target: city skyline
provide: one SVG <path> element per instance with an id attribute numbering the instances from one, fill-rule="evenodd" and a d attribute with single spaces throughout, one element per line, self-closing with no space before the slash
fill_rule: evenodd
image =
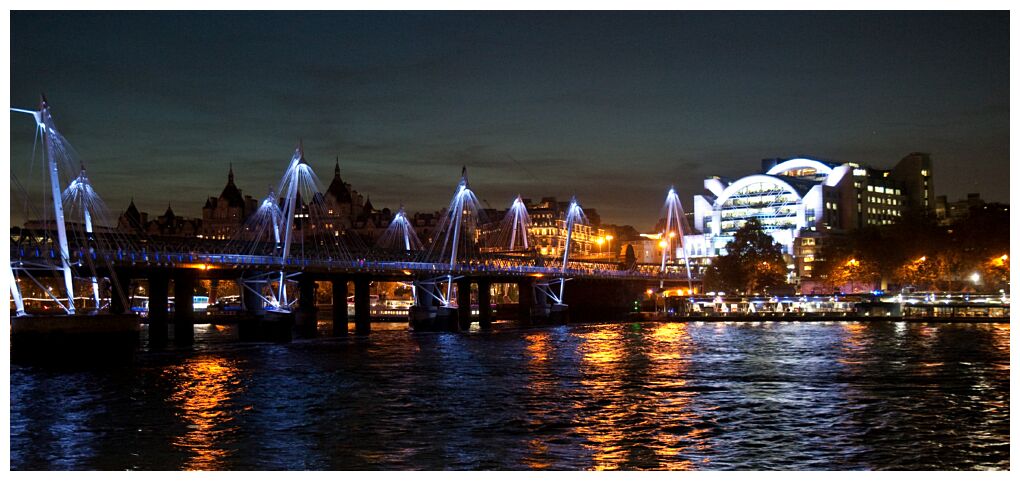
<path id="1" fill-rule="evenodd" d="M 32 108 L 42 90 L 49 96 L 56 120 L 86 162 L 94 182 L 115 216 L 133 196 L 144 211 L 172 202 L 179 215 L 194 216 L 234 163 L 240 189 L 254 196 L 277 181 L 294 146 L 303 139 L 310 164 L 325 178 L 337 154 L 344 177 L 378 205 L 430 213 L 444 206 L 463 166 L 467 164 L 475 191 L 494 208 L 504 209 L 518 193 L 528 197 L 576 195 L 583 205 L 597 206 L 605 222 L 646 229 L 655 224 L 666 188 L 675 184 L 686 209 L 707 175 L 740 176 L 754 170 L 761 158 L 805 156 L 888 168 L 909 152 L 924 151 L 933 155 L 937 193 L 955 199 L 973 191 L 992 201 L 1008 201 L 1008 75 L 1005 70 L 1007 16 L 1000 14 L 729 14 L 685 13 L 652 15 L 399 13 L 301 14 L 12 14 L 12 105 Z M 25 119 L 12 116 L 12 174 L 26 177 L 32 132 Z M 270 23 L 290 25 L 288 35 L 268 33 Z M 29 30 L 54 32 L 41 38 L 21 33 Z"/>

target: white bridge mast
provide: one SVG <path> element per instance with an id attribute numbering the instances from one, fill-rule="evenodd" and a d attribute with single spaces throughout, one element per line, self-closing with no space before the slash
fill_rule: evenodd
<path id="1" fill-rule="evenodd" d="M 53 150 L 53 139 L 50 135 L 56 133 L 45 96 L 43 96 L 40 103 L 40 111 L 33 111 L 11 108 L 11 111 L 33 115 L 37 124 L 37 129 L 42 133 L 43 151 L 46 158 L 55 215 L 54 219 L 57 229 L 61 263 L 67 297 L 67 306 L 61 306 L 69 314 L 75 314 L 73 280 L 69 260 L 69 252 L 62 200 L 62 191 L 60 184 L 58 167 Z"/>

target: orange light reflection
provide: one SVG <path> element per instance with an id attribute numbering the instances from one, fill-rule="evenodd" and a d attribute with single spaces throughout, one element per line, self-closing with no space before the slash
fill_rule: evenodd
<path id="1" fill-rule="evenodd" d="M 173 377 L 177 389 L 168 400 L 179 405 L 181 411 L 178 415 L 187 426 L 187 431 L 174 440 L 174 445 L 190 450 L 193 454 L 182 467 L 183 470 L 217 470 L 225 468 L 225 458 L 228 451 L 223 448 L 224 442 L 223 438 L 237 428 L 229 426 L 234 417 L 228 405 L 231 397 L 236 394 L 238 369 L 231 362 L 219 357 L 207 356 L 190 361 L 186 365 L 168 367 L 164 374 Z"/>

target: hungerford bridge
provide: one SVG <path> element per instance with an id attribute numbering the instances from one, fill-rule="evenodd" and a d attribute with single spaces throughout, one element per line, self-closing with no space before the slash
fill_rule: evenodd
<path id="1" fill-rule="evenodd" d="M 482 329 L 492 326 L 490 288 L 493 283 L 518 284 L 520 319 L 563 316 L 572 300 L 572 313 L 622 314 L 652 284 L 690 287 L 693 280 L 685 262 L 675 258 L 685 233 L 683 212 L 677 195 L 671 187 L 666 200 L 661 264 L 636 266 L 570 259 L 574 226 L 587 222 L 581 204 L 574 198 L 565 213 L 566 236 L 561 258 L 549 261 L 537 255 L 529 239 L 530 218 L 519 195 L 497 229 L 482 234 L 479 203 L 469 185 L 465 168 L 430 241 L 423 246 L 401 207 L 375 246 L 366 246 L 352 235 L 329 229 L 304 229 L 327 217 L 319 182 L 299 145 L 287 163 L 282 176 L 233 239 L 218 242 L 198 239 L 182 246 L 115 230 L 109 212 L 86 174 L 85 164 L 57 129 L 45 97 L 37 110 L 10 109 L 31 116 L 36 126 L 32 162 L 40 161 L 45 195 L 32 201 L 23 183 L 12 175 L 12 210 L 19 195 L 28 218 L 43 219 L 38 231 L 11 237 L 10 260 L 6 274 L 13 302 L 15 328 L 46 322 L 80 322 L 127 313 L 129 304 L 125 289 L 133 279 L 147 279 L 149 336 L 165 335 L 170 320 L 169 281 L 173 280 L 173 299 L 192 298 L 198 278 L 237 280 L 246 315 L 266 320 L 287 319 L 314 332 L 316 281 L 332 281 L 334 300 L 348 299 L 348 283 L 353 281 L 356 332 L 369 332 L 371 281 L 398 281 L 413 287 L 414 304 L 409 313 L 411 325 L 419 329 L 463 329 L 471 323 L 471 284 L 477 284 L 478 320 Z M 57 309 L 58 315 L 27 314 L 18 281 L 37 286 Z M 172 312 L 176 339 L 191 339 L 194 315 L 191 303 L 177 303 Z M 347 305 L 333 309 L 335 330 L 347 331 Z M 76 285 L 90 294 L 75 300 Z"/>

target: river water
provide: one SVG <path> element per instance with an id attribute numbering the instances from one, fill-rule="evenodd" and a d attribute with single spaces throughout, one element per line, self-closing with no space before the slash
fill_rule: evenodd
<path id="1" fill-rule="evenodd" d="M 203 327 L 193 347 L 140 352 L 132 359 L 111 363 L 76 362 L 71 365 L 11 365 L 11 469 L 195 470 L 366 469 L 1009 469 L 1009 324 L 816 323 L 695 323 L 691 322 L 562 326 L 455 334 L 376 331 L 368 337 L 328 338 L 281 344 L 242 344 L 222 341 L 232 336 L 229 328 Z"/>

